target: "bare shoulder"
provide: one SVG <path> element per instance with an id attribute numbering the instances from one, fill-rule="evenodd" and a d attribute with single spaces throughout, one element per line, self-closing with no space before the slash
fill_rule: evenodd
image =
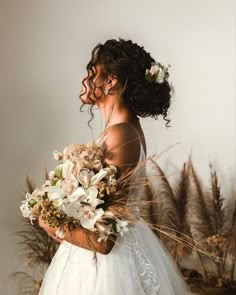
<path id="1" fill-rule="evenodd" d="M 116 124 L 106 129 L 103 134 L 103 144 L 106 151 L 106 162 L 114 165 L 119 167 L 121 172 L 127 168 L 133 168 L 137 163 L 139 159 L 140 151 L 140 143 L 139 134 L 131 124 L 127 123 L 128 124 L 123 123 L 119 124 Z"/>
<path id="2" fill-rule="evenodd" d="M 131 124 L 123 122 L 124 123 L 116 124 L 111 126 L 105 130 L 103 135 L 104 141 L 104 145 L 107 150 L 110 150 L 115 148 L 120 149 L 128 149 L 126 150 L 139 149 L 140 147 L 140 141 L 138 132 L 135 129 Z"/>

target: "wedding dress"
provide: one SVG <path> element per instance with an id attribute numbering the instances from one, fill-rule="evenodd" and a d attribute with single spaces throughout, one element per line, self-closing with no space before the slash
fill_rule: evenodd
<path id="1" fill-rule="evenodd" d="M 165 248 L 143 219 L 140 218 L 140 221 L 130 227 L 129 231 L 125 232 L 123 236 L 119 235 L 114 246 L 109 254 L 105 255 L 97 253 L 97 262 L 94 261 L 94 252 L 78 247 L 63 240 L 58 249 L 46 273 L 40 290 L 39 295 L 179 295 L 190 294 L 189 290 L 177 267 Z M 145 156 L 141 143 L 140 160 L 144 160 Z"/>

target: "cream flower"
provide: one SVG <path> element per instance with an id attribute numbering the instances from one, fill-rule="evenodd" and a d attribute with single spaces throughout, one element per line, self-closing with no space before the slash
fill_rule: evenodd
<path id="1" fill-rule="evenodd" d="M 116 221 L 116 229 L 119 234 L 120 232 L 120 235 L 122 235 L 129 230 L 128 226 L 128 222 L 123 220 L 121 220 L 117 218 L 115 219 Z"/>
<path id="2" fill-rule="evenodd" d="M 66 196 L 66 193 L 62 190 L 60 186 L 56 185 L 57 186 L 49 186 L 44 189 L 44 192 L 47 192 L 48 198 L 51 201 L 62 199 Z"/>
<path id="3" fill-rule="evenodd" d="M 117 172 L 117 168 L 113 165 L 111 165 L 105 168 L 102 169 L 106 171 L 107 171 L 107 176 L 114 176 Z"/>
<path id="4" fill-rule="evenodd" d="M 168 69 L 167 67 L 160 67 L 160 69 L 158 71 L 156 79 L 157 83 L 163 83 L 167 75 Z"/>
<path id="5" fill-rule="evenodd" d="M 62 179 L 58 181 L 58 185 L 59 184 L 61 189 L 63 190 L 66 195 L 68 195 L 72 193 L 75 187 L 77 187 L 77 182 L 76 184 L 73 180 L 69 179 Z"/>
<path id="6" fill-rule="evenodd" d="M 113 177 L 115 176 L 110 176 L 107 183 L 108 185 L 113 186 L 115 187 L 117 184 L 117 180 Z"/>
<path id="7" fill-rule="evenodd" d="M 96 184 L 105 177 L 108 173 L 108 171 L 104 169 L 101 169 L 98 173 L 93 176 L 92 177 L 90 183 L 91 185 L 95 185 Z"/>
<path id="8" fill-rule="evenodd" d="M 20 209 L 22 213 L 23 217 L 28 218 L 29 218 L 31 223 L 34 224 L 31 222 L 37 218 L 34 215 L 33 217 L 32 210 L 32 194 L 28 193 L 26 193 L 26 199 L 22 201 L 22 206 L 21 204 Z"/>
<path id="9" fill-rule="evenodd" d="M 55 160 L 61 160 L 63 158 L 63 154 L 62 153 L 57 151 L 56 149 L 53 153 Z"/>
<path id="10" fill-rule="evenodd" d="M 81 206 L 81 205 L 80 201 L 75 201 L 73 202 L 72 202 L 68 204 L 63 204 L 62 208 L 65 214 L 66 214 L 70 217 L 72 217 L 77 220 L 79 219 L 79 214 L 78 216 L 79 209 Z"/>
<path id="11" fill-rule="evenodd" d="M 41 198 L 44 194 L 43 190 L 38 189 L 36 188 L 32 193 L 32 198 L 37 202 L 38 202 L 42 199 Z"/>
<path id="12" fill-rule="evenodd" d="M 48 173 L 49 180 L 53 181 L 52 180 L 54 179 L 55 175 L 55 171 L 53 170 Z"/>
<path id="13" fill-rule="evenodd" d="M 92 186 L 85 190 L 85 192 L 86 194 L 82 200 L 87 203 L 93 208 L 95 208 L 100 204 L 104 203 L 104 201 L 98 198 L 97 199 L 98 191 L 98 190 L 96 186 Z"/>
<path id="14" fill-rule="evenodd" d="M 79 213 L 78 215 L 80 222 L 83 228 L 90 229 L 90 230 L 94 229 L 94 226 L 98 219 L 99 220 L 101 218 L 104 213 L 103 209 L 102 208 L 96 209 L 92 209 L 92 208 L 88 206 L 84 206 L 79 209 Z"/>
<path id="15" fill-rule="evenodd" d="M 149 71 L 150 74 L 153 75 L 157 74 L 160 69 L 161 69 L 159 65 L 158 64 L 154 64 L 156 65 L 153 65 Z"/>
<path id="16" fill-rule="evenodd" d="M 101 241 L 106 241 L 109 235 L 111 234 L 115 234 L 114 230 L 113 229 L 111 224 L 107 225 L 103 225 L 99 222 L 96 222 L 95 226 L 99 233 L 99 236 L 97 240 L 100 244 Z"/>
<path id="17" fill-rule="evenodd" d="M 67 196 L 68 197 L 64 199 L 63 208 L 64 211 L 67 215 L 75 218 L 78 219 L 78 209 L 81 207 L 88 207 L 92 209 L 90 210 L 93 210 L 100 204 L 104 203 L 104 201 L 97 198 L 98 193 L 98 189 L 94 186 L 92 186 L 87 189 L 81 188 L 83 187 L 78 187 L 72 194 Z"/>
<path id="18" fill-rule="evenodd" d="M 93 186 L 96 184 L 101 180 L 107 175 L 108 171 L 104 170 L 106 169 L 101 169 L 98 173 L 94 174 L 94 172 L 88 169 L 84 169 L 86 168 L 82 169 L 81 169 L 77 176 L 78 180 L 84 188 L 90 188 L 88 187 Z"/>
<path id="19" fill-rule="evenodd" d="M 88 169 L 84 168 L 80 170 L 77 175 L 77 178 L 80 183 L 84 188 L 88 188 L 90 185 L 91 180 L 94 175 L 94 172 Z"/>
<path id="20" fill-rule="evenodd" d="M 46 185 L 44 186 L 51 186 L 52 184 L 50 180 L 46 180 L 44 184 Z"/>
<path id="21" fill-rule="evenodd" d="M 150 82 L 162 83 L 166 80 L 167 80 L 169 76 L 168 69 L 168 67 L 170 66 L 166 67 L 164 65 L 155 62 L 151 67 L 150 69 L 146 69 L 145 76 L 146 74 L 146 79 Z"/>
<path id="22" fill-rule="evenodd" d="M 70 195 L 68 195 L 65 201 L 65 202 L 70 203 L 74 202 L 80 199 L 81 197 L 86 195 L 86 194 L 85 190 L 81 187 L 77 187 Z"/>
<path id="23" fill-rule="evenodd" d="M 59 238 L 59 239 L 63 239 L 65 237 L 66 231 L 64 229 L 59 227 L 56 231 L 55 234 L 55 236 Z"/>
<path id="24" fill-rule="evenodd" d="M 30 216 L 31 212 L 30 205 L 29 207 L 29 202 L 31 198 L 31 194 L 27 193 L 26 196 L 26 200 L 20 201 L 22 202 L 22 206 L 21 204 L 20 209 L 22 213 L 23 217 L 29 218 L 28 217 Z"/>
<path id="25" fill-rule="evenodd" d="M 75 164 L 70 161 L 70 160 L 66 160 L 64 164 L 62 166 L 62 177 L 64 178 L 68 178 L 72 177 L 73 174 L 72 173 L 74 165 Z"/>

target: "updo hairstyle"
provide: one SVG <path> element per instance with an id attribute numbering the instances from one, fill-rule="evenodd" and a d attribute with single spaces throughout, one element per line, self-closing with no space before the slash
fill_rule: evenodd
<path id="1" fill-rule="evenodd" d="M 143 47 L 138 45 L 130 40 L 125 40 L 120 38 L 119 40 L 112 39 L 107 41 L 103 44 L 99 44 L 93 49 L 91 59 L 87 66 L 88 76 L 88 83 L 91 89 L 88 94 L 94 92 L 95 87 L 93 83 L 93 80 L 97 73 L 95 69 L 98 64 L 101 68 L 101 73 L 99 78 L 105 82 L 109 75 L 117 78 L 123 90 L 122 96 L 124 103 L 136 116 L 143 117 L 152 117 L 157 119 L 159 115 L 163 116 L 167 127 L 170 120 L 166 118 L 167 116 L 167 112 L 169 108 L 171 99 L 172 87 L 166 79 L 163 83 L 149 82 L 145 77 L 146 69 L 149 69 L 155 61 L 148 52 L 145 51 Z M 89 97 L 91 103 L 90 109 L 92 117 L 92 107 L 94 104 L 93 100 Z"/>

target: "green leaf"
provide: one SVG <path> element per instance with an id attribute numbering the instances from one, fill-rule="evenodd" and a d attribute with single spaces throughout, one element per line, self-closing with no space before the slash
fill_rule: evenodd
<path id="1" fill-rule="evenodd" d="M 54 171 L 55 172 L 55 176 L 59 178 L 62 178 L 62 168 L 60 165 L 56 167 Z"/>
<path id="2" fill-rule="evenodd" d="M 56 186 L 56 185 L 59 180 L 60 179 L 55 179 L 54 181 L 53 179 L 52 186 Z"/>
<path id="3" fill-rule="evenodd" d="M 31 199 L 30 202 L 30 207 L 34 207 L 34 206 L 37 202 L 35 200 Z"/>

